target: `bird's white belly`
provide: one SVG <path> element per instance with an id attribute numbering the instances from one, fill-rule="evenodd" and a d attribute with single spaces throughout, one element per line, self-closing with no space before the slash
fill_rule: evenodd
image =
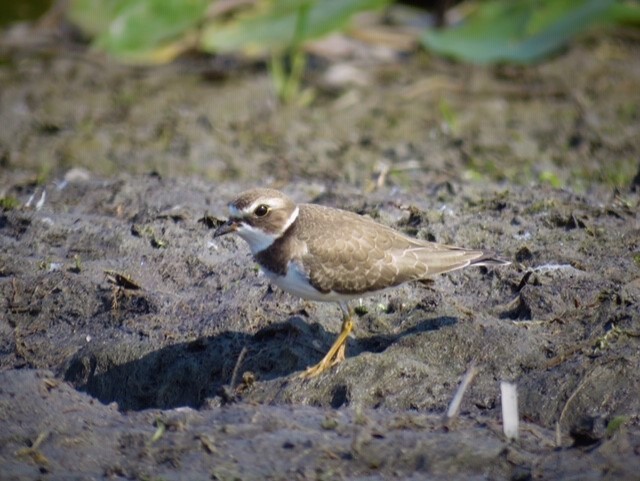
<path id="1" fill-rule="evenodd" d="M 353 295 L 343 294 L 331 291 L 327 293 L 323 293 L 316 290 L 310 283 L 308 278 L 305 273 L 301 271 L 297 263 L 291 261 L 288 267 L 286 276 L 279 276 L 268 271 L 264 271 L 271 281 L 286 292 L 308 300 L 327 302 L 335 302 L 346 301 L 364 296 L 360 294 Z"/>

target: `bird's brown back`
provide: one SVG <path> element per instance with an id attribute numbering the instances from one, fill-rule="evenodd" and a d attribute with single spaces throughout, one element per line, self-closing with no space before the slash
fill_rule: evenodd
<path id="1" fill-rule="evenodd" d="M 301 204 L 298 218 L 287 234 L 289 244 L 300 263 L 304 267 L 312 285 L 321 292 L 333 291 L 344 294 L 362 294 L 395 286 L 408 281 L 422 279 L 428 276 L 461 268 L 484 256 L 483 251 L 463 249 L 414 239 L 365 217 L 349 212 L 312 204 Z"/>

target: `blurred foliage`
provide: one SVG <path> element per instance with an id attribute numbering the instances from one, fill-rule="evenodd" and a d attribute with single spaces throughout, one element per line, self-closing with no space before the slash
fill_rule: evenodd
<path id="1" fill-rule="evenodd" d="M 353 15 L 361 11 L 377 9 L 389 4 L 389 0 L 273 0 L 256 3 L 255 7 L 229 20 L 222 19 L 211 22 L 203 29 L 200 41 L 201 49 L 210 52 L 225 52 L 242 51 L 248 54 L 271 54 L 270 70 L 278 97 L 286 103 L 295 101 L 301 104 L 309 103 L 313 96 L 312 90 L 301 90 L 301 81 L 306 64 L 306 56 L 303 49 L 305 42 L 344 28 Z"/>
<path id="2" fill-rule="evenodd" d="M 448 29 L 440 30 L 429 29 L 421 36 L 423 45 L 434 52 L 461 60 L 479 64 L 502 62 L 529 63 L 541 60 L 565 46 L 570 39 L 594 25 L 604 25 L 614 23 L 640 23 L 640 9 L 637 4 L 625 3 L 619 0 L 490 0 L 483 2 L 475 2 L 471 12 L 460 24 Z"/>
<path id="3" fill-rule="evenodd" d="M 166 62 L 188 48 L 194 48 L 213 53 L 233 52 L 256 53 L 261 54 L 290 49 L 292 45 L 322 36 L 345 27 L 354 14 L 361 11 L 376 9 L 388 4 L 391 0 L 259 0 L 255 2 L 237 2 L 228 9 L 214 10 L 221 2 L 206 0 L 71 0 L 69 18 L 87 34 L 94 38 L 93 45 L 122 60 L 144 63 Z M 305 19 L 301 25 L 301 15 Z"/>
<path id="4" fill-rule="evenodd" d="M 0 1 L 0 26 L 16 22 L 36 19 L 46 12 L 52 6 L 53 0 L 31 0 L 23 1 Z"/>
<path id="5" fill-rule="evenodd" d="M 201 0 L 70 0 L 69 18 L 93 39 L 94 46 L 123 61 L 139 63 L 160 63 L 170 61 L 184 51 L 192 49 L 213 53 L 241 52 L 248 55 L 262 55 L 270 59 L 270 69 L 279 97 L 286 101 L 311 97 L 300 86 L 306 64 L 305 43 L 346 27 L 350 19 L 358 12 L 380 9 L 393 0 L 229 0 L 223 1 Z M 464 61 L 482 64 L 500 62 L 528 63 L 541 60 L 565 46 L 572 38 L 593 26 L 617 23 L 640 24 L 640 3 L 630 0 L 469 0 L 455 7 L 454 13 L 461 21 L 446 29 L 427 28 L 421 37 L 423 46 L 438 54 L 448 56 Z"/>
<path id="6" fill-rule="evenodd" d="M 206 0 L 70 0 L 69 18 L 91 37 L 95 46 L 122 60 L 146 63 L 169 61 L 185 49 L 194 48 L 213 53 L 240 51 L 249 54 L 268 54 L 291 50 L 307 41 L 344 28 L 353 15 L 361 11 L 379 9 L 392 0 L 268 0 L 225 2 Z M 455 8 L 465 15 L 458 24 L 446 29 L 427 29 L 421 37 L 423 45 L 436 53 L 475 63 L 508 62 L 526 63 L 542 59 L 561 48 L 574 36 L 597 24 L 625 23 L 640 24 L 640 6 L 635 0 L 470 0 Z M 218 5 L 230 4 L 226 10 Z"/>
<path id="7" fill-rule="evenodd" d="M 192 38 L 196 28 L 203 19 L 211 0 L 71 0 L 69 15 L 70 19 L 89 35 L 94 37 L 93 45 L 121 60 L 144 63 L 155 63 L 169 61 L 193 43 Z"/>
<path id="8" fill-rule="evenodd" d="M 247 54 L 270 55 L 272 77 L 279 97 L 287 103 L 295 99 L 302 103 L 308 102 L 312 95 L 309 91 L 301 92 L 300 86 L 306 63 L 303 47 L 305 42 L 344 28 L 355 13 L 381 8 L 391 0 L 264 0 L 251 3 L 239 2 L 229 11 L 210 13 L 218 4 L 209 0 L 115 0 L 108 2 L 101 0 L 71 0 L 69 18 L 94 39 L 93 45 L 122 60 L 140 63 L 159 63 L 169 61 L 182 52 L 191 48 L 213 53 L 240 52 Z"/>
<path id="9" fill-rule="evenodd" d="M 300 5 L 297 12 L 295 28 L 289 48 L 274 49 L 271 60 L 270 67 L 272 77 L 278 97 L 286 103 L 290 103 L 294 100 L 297 100 L 299 104 L 303 105 L 310 102 L 313 96 L 312 90 L 307 89 L 302 94 L 301 87 L 301 82 L 304 72 L 306 64 L 306 56 L 302 49 L 303 42 L 308 31 L 309 15 L 311 5 L 308 2 Z"/>
<path id="10" fill-rule="evenodd" d="M 274 0 L 270 1 L 257 2 L 256 7 L 238 16 L 230 21 L 214 21 L 205 28 L 202 35 L 202 46 L 205 51 L 216 52 L 244 51 L 248 53 L 261 53 L 267 50 L 288 49 L 293 41 L 301 42 L 321 37 L 334 31 L 343 29 L 354 14 L 362 11 L 378 9 L 388 4 L 390 0 Z M 305 17 L 302 27 L 300 23 L 301 13 Z"/>

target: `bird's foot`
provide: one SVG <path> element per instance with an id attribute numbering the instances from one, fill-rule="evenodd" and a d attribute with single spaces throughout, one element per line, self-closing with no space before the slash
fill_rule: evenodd
<path id="1" fill-rule="evenodd" d="M 318 375 L 345 360 L 345 355 L 346 343 L 342 343 L 334 352 L 330 351 L 321 361 L 307 369 L 299 375 L 300 378 L 305 379 L 309 379 L 318 376 Z"/>
<path id="2" fill-rule="evenodd" d="M 326 370 L 336 365 L 345 360 L 346 342 L 353 328 L 353 324 L 350 318 L 344 319 L 342 330 L 340 334 L 327 353 L 320 362 L 308 368 L 298 376 L 303 379 L 309 379 L 317 376 Z"/>

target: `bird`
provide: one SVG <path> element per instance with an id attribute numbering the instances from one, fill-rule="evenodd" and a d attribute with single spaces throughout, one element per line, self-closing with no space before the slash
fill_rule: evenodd
<path id="1" fill-rule="evenodd" d="M 366 217 L 348 211 L 316 204 L 303 203 L 297 204 L 287 195 L 277 190 L 266 188 L 254 188 L 241 193 L 228 204 L 229 218 L 214 231 L 214 239 L 233 232 L 247 242 L 254 258 L 271 282 L 287 292 L 306 300 L 338 303 L 342 312 L 342 324 L 340 333 L 322 360 L 300 373 L 301 378 L 313 378 L 344 360 L 347 341 L 354 327 L 354 315 L 347 302 L 374 294 L 410 281 L 420 281 L 437 274 L 472 266 L 503 266 L 511 263 L 485 250 L 457 247 L 416 239 Z"/>

